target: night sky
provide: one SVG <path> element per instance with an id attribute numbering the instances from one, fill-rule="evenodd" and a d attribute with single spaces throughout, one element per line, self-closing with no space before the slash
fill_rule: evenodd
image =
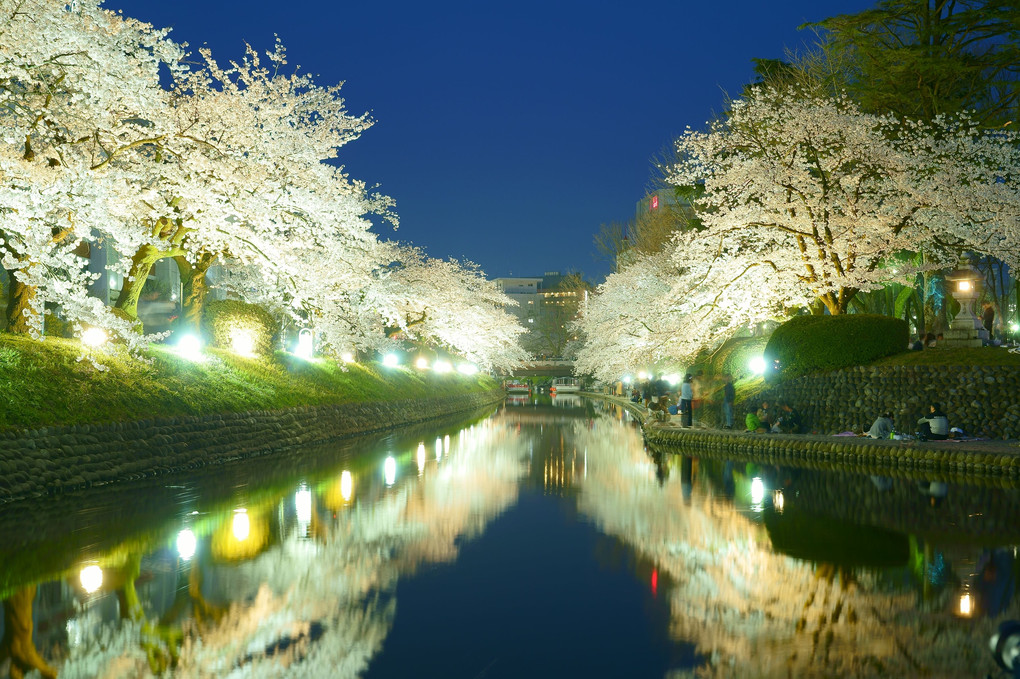
<path id="1" fill-rule="evenodd" d="M 288 49 L 290 63 L 319 76 L 321 85 L 345 81 L 343 92 L 350 113 L 370 112 L 377 124 L 340 152 L 348 173 L 396 199 L 401 228 L 378 228 L 381 236 L 423 246 L 432 257 L 468 259 L 479 264 L 489 277 L 541 275 L 545 271 L 581 271 L 598 283 L 608 273 L 609 264 L 596 256 L 592 238 L 602 223 L 630 219 L 653 174 L 651 162 L 688 126 L 700 128 L 721 109 L 726 92 L 735 96 L 753 77 L 751 58 L 782 58 L 785 49 L 813 41 L 813 33 L 796 29 L 802 23 L 871 7 L 868 0 L 786 0 L 782 2 L 533 2 L 417 2 L 321 0 L 264 1 L 254 0 L 108 0 L 106 6 L 162 27 L 174 27 L 172 37 L 196 49 L 206 43 L 222 63 L 242 56 L 245 40 L 264 53 L 278 34 Z"/>

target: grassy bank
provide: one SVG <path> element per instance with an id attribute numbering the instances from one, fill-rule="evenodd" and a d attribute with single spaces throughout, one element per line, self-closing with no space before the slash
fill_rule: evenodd
<path id="1" fill-rule="evenodd" d="M 99 371 L 88 361 L 80 361 L 82 346 L 78 341 L 50 338 L 42 342 L 0 332 L 0 431 L 55 425 L 114 422 L 178 416 L 279 409 L 291 407 L 452 396 L 496 388 L 496 383 L 486 376 L 466 377 L 456 373 L 440 374 L 403 367 L 388 369 L 374 363 L 339 365 L 328 360 L 305 361 L 284 352 L 265 358 L 244 358 L 227 351 L 208 349 L 204 362 L 191 362 L 165 346 L 153 345 L 141 361 L 116 348 L 97 357 L 107 370 Z"/>

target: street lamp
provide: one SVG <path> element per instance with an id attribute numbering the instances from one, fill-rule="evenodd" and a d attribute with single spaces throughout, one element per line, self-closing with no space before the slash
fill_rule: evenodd
<path id="1" fill-rule="evenodd" d="M 944 334 L 944 345 L 951 347 L 980 347 L 989 339 L 988 333 L 983 327 L 980 318 L 974 313 L 974 305 L 980 293 L 981 273 L 972 267 L 966 256 L 960 258 L 958 268 L 947 275 L 946 279 L 950 284 L 950 292 L 955 300 L 960 304 L 960 310 L 954 318 L 949 328 Z"/>

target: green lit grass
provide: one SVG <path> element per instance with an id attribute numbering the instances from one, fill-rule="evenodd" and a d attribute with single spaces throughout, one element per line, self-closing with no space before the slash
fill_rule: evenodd
<path id="1" fill-rule="evenodd" d="M 979 347 L 975 348 L 939 349 L 928 349 L 920 351 L 908 351 L 880 359 L 870 365 L 876 366 L 922 366 L 926 365 L 947 366 L 1020 366 L 1020 354 L 1012 353 L 1007 349 L 1002 347 Z"/>
<path id="2" fill-rule="evenodd" d="M 154 344 L 142 361 L 117 348 L 96 355 L 107 370 L 99 371 L 87 360 L 78 360 L 84 350 L 77 340 L 50 338 L 40 342 L 26 337 L 0 333 L 0 431 L 44 426 L 141 420 L 151 418 L 281 409 L 291 407 L 452 396 L 496 388 L 495 381 L 485 376 L 467 377 L 455 373 L 438 375 L 405 368 L 383 369 L 376 365 L 351 364 L 343 367 L 327 360 L 307 362 L 280 351 L 269 359 L 246 359 L 222 350 L 207 349 L 208 361 L 197 363 L 182 358 L 169 348 Z"/>

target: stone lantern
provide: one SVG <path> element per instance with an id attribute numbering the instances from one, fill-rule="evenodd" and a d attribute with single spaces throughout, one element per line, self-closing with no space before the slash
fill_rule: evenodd
<path id="1" fill-rule="evenodd" d="M 953 320 L 949 329 L 944 332 L 944 341 L 939 345 L 947 347 L 981 347 L 989 338 L 988 333 L 983 327 L 980 318 L 975 314 L 974 307 L 980 293 L 982 276 L 970 263 L 966 257 L 961 257 L 958 268 L 945 276 L 952 295 L 960 305 L 960 310 Z"/>

